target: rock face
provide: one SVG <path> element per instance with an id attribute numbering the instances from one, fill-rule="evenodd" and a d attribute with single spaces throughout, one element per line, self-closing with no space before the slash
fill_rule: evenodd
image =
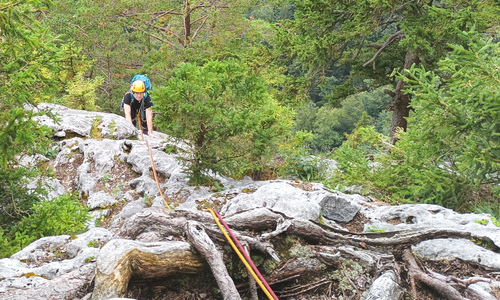
<path id="1" fill-rule="evenodd" d="M 439 206 L 424 204 L 389 206 L 356 194 L 350 195 L 328 190 L 321 184 L 284 180 L 256 181 L 246 178 L 238 181 L 217 175 L 223 187 L 194 187 L 187 184 L 188 180 L 178 159 L 190 146 L 160 133 L 154 133 L 159 138 L 149 138 L 150 150 L 145 141 L 138 140 L 137 130 L 120 115 L 81 111 L 50 104 L 39 104 L 38 110 L 50 109 L 60 116 L 60 124 L 47 117 L 40 117 L 39 122 L 56 130 L 55 142 L 60 152 L 50 163 L 56 174 L 57 181 L 47 184 L 55 188 L 51 197 L 56 197 L 64 191 L 76 191 L 84 196 L 94 218 L 89 224 L 89 231 L 76 237 L 66 236 L 44 237 L 9 258 L 0 259 L 0 299 L 109 299 L 114 297 L 145 298 L 155 293 L 164 295 L 161 299 L 184 298 L 167 284 L 153 283 L 135 288 L 131 286 L 151 279 L 176 281 L 177 274 L 197 273 L 212 287 L 188 292 L 186 286 L 181 287 L 193 298 L 241 298 L 235 291 L 248 297 L 265 297 L 248 278 L 245 269 L 224 241 L 224 237 L 205 208 L 217 208 L 243 244 L 262 259 L 258 265 L 282 299 L 334 299 L 340 296 L 352 299 L 401 299 L 405 295 L 420 299 L 431 297 L 457 299 L 497 299 L 500 295 L 500 228 L 495 225 L 489 215 L 461 214 Z M 199 246 L 206 242 L 222 254 L 214 259 L 203 253 Z M 151 150 L 160 183 L 154 179 L 149 155 Z M 215 242 L 197 240 L 187 232 L 196 233 Z M 166 148 L 180 149 L 176 152 L 166 153 Z M 210 269 L 215 277 L 205 278 Z M 238 287 L 232 283 L 231 277 L 239 281 Z M 412 264 L 417 256 L 421 264 Z M 141 296 L 148 289 L 156 291 Z M 450 271 L 445 273 L 444 263 Z"/>

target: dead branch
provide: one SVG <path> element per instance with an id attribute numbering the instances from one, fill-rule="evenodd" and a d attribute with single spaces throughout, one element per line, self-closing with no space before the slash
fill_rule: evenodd
<path id="1" fill-rule="evenodd" d="M 205 25 L 207 20 L 208 20 L 208 16 L 207 14 L 201 23 L 195 31 L 191 39 L 192 42 L 196 37 L 201 28 Z M 196 21 L 192 23 L 192 24 L 196 22 Z"/>
<path id="2" fill-rule="evenodd" d="M 0 8 L 0 11 L 6 10 L 10 8 L 18 5 L 22 3 L 23 3 L 23 1 L 19 1 L 19 2 L 9 4 L 5 6 Z"/>
<path id="3" fill-rule="evenodd" d="M 389 37 L 380 47 L 380 48 L 370 60 L 364 64 L 362 65 L 365 67 L 371 63 L 373 63 L 373 67 L 374 71 L 376 69 L 375 62 L 377 58 L 383 51 L 383 50 L 393 42 L 396 41 L 404 36 L 404 33 L 400 30 L 389 36 Z"/>
<path id="4" fill-rule="evenodd" d="M 197 9 L 204 8 L 213 8 L 211 7 L 220 8 L 229 8 L 229 6 L 225 5 L 215 5 L 211 4 L 213 5 L 197 5 L 191 8 L 188 12 L 189 13 L 190 13 L 195 10 Z"/>
<path id="5" fill-rule="evenodd" d="M 174 11 L 181 8 L 182 8 L 182 4 L 181 6 L 172 9 L 168 11 L 165 11 L 152 13 L 153 15 L 158 14 L 150 21 L 153 22 L 162 17 L 169 14 L 176 15 L 182 15 L 182 13 L 176 12 Z"/>
<path id="6" fill-rule="evenodd" d="M 166 40 L 156 35 L 149 33 L 146 31 L 142 29 L 136 27 L 132 25 L 128 25 L 130 28 L 135 30 L 140 31 L 155 39 L 165 43 L 166 42 L 167 42 Z"/>
<path id="7" fill-rule="evenodd" d="M 319 274 L 321 270 L 321 260 L 314 258 L 310 258 L 298 259 L 294 258 L 289 260 L 280 268 L 274 271 L 270 276 L 275 280 L 282 280 L 285 278 L 290 278 L 297 275 L 301 276 L 309 274 Z"/>
<path id="8" fill-rule="evenodd" d="M 219 288 L 224 299 L 241 299 L 239 294 L 233 281 L 229 275 L 224 263 L 223 255 L 217 248 L 205 231 L 203 227 L 200 223 L 193 221 L 188 221 L 186 225 L 186 234 L 195 247 L 207 260 L 210 266 Z"/>
<path id="9" fill-rule="evenodd" d="M 281 291 L 277 291 L 280 295 L 280 297 L 294 297 L 312 290 L 330 282 L 330 281 L 326 279 L 323 279 L 309 284 L 296 287 L 293 288 L 288 290 Z"/>
<path id="10" fill-rule="evenodd" d="M 465 300 L 465 298 L 454 288 L 450 285 L 444 281 L 438 279 L 429 275 L 423 271 L 419 266 L 412 253 L 410 249 L 405 249 L 403 252 L 403 258 L 407 264 L 409 275 L 412 280 L 420 282 L 432 288 L 442 296 L 447 299 L 454 300 Z"/>
<path id="11" fill-rule="evenodd" d="M 156 25 L 149 25 L 156 29 L 160 30 L 162 32 L 168 34 L 166 35 L 171 35 L 175 37 L 180 44 L 183 45 L 184 43 L 184 42 L 181 37 L 179 37 L 176 33 L 169 29 Z M 168 42 L 171 46 L 174 46 L 174 44 L 167 36 L 166 38 Z"/>
<path id="12" fill-rule="evenodd" d="M 339 231 L 334 228 L 324 229 L 318 225 L 306 220 L 293 219 L 287 229 L 287 233 L 297 234 L 307 240 L 316 242 L 337 243 L 348 244 L 354 246 L 358 246 L 362 243 L 372 246 L 391 246 L 411 244 L 415 244 L 424 240 L 441 237 L 470 238 L 471 234 L 470 232 L 448 229 L 436 229 L 414 230 L 374 233 L 354 233 L 342 234 L 333 231 Z"/>
<path id="13" fill-rule="evenodd" d="M 356 295 L 359 297 L 361 294 L 360 290 L 358 288 L 354 283 L 347 273 L 345 269 L 345 268 L 341 262 L 339 262 L 339 267 L 340 265 L 343 275 L 344 273 L 345 278 L 347 278 L 350 284 L 355 291 L 356 289 Z"/>

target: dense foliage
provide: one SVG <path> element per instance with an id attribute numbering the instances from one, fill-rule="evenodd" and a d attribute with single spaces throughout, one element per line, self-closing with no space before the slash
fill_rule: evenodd
<path id="1" fill-rule="evenodd" d="M 344 133 L 351 133 L 355 126 L 365 112 L 369 117 L 369 124 L 375 126 L 377 131 L 388 135 L 390 130 L 390 117 L 393 115 L 385 109 L 392 101 L 391 97 L 383 92 L 384 86 L 373 91 L 361 92 L 347 97 L 341 102 L 341 106 L 336 107 L 329 104 L 319 107 L 312 102 L 307 106 L 298 111 L 295 130 L 299 130 L 308 131 L 314 134 L 313 139 L 307 142 L 307 146 L 316 154 L 327 153 L 340 146 L 345 139 Z"/>
<path id="2" fill-rule="evenodd" d="M 41 235 L 37 233 L 29 233 L 33 228 L 20 228 L 17 222 L 23 219 L 20 224 L 37 217 L 40 212 L 39 201 L 46 199 L 46 190 L 41 182 L 41 178 L 50 174 L 45 165 L 36 159 L 22 163 L 23 159 L 38 153 L 50 157 L 52 156 L 51 131 L 35 121 L 35 117 L 45 113 L 31 110 L 34 104 L 44 101 L 55 101 L 64 89 L 68 76 L 81 59 L 74 57 L 78 54 L 69 46 L 65 45 L 52 33 L 41 17 L 48 12 L 47 1 L 2 1 L 0 7 L 0 76 L 2 91 L 0 95 L 0 229 L 2 237 L 0 242 L 2 251 L 1 256 L 18 250 Z M 53 234 L 53 230 L 42 234 Z M 60 206 L 60 201 L 52 205 Z M 61 228 L 66 228 L 57 224 Z"/>
<path id="3" fill-rule="evenodd" d="M 58 89 L 52 76 L 59 66 L 54 57 L 59 54 L 59 50 L 53 41 L 54 36 L 47 34 L 46 29 L 34 19 L 36 15 L 32 13 L 33 8 L 42 11 L 46 8 L 37 1 L 23 1 L 27 3 L 9 3 L 0 10 L 0 59 L 2 63 L 0 67 L 0 79 L 2 83 L 2 93 L 0 93 L 0 208 L 0 225 L 4 226 L 12 221 L 17 220 L 23 215 L 29 212 L 32 202 L 38 200 L 43 191 L 40 185 L 34 190 L 28 188 L 27 184 L 36 179 L 39 174 L 37 165 L 21 165 L 16 157 L 22 154 L 30 155 L 39 152 L 48 151 L 49 143 L 47 137 L 48 129 L 42 127 L 31 119 L 36 113 L 29 111 L 25 111 L 25 105 L 33 103 L 35 99 L 46 99 Z"/>
<path id="4" fill-rule="evenodd" d="M 440 1 L 398 0 L 394 1 L 352 0 L 337 1 L 301 0 L 289 0 L 295 7 L 293 19 L 279 21 L 277 45 L 292 66 L 299 65 L 308 78 L 320 82 L 314 85 L 322 90 L 318 102 L 330 101 L 336 106 L 350 94 L 387 84 L 393 85 L 387 92 L 393 99 L 393 104 L 388 108 L 393 112 L 391 126 L 392 143 L 395 142 L 394 134 L 398 128 L 407 129 L 407 118 L 410 112 L 411 95 L 404 93 L 404 81 L 398 80 L 394 75 L 394 70 L 398 70 L 404 74 L 403 70 L 410 68 L 412 64 L 421 64 L 429 70 L 435 69 L 435 62 L 446 56 L 449 50 L 449 43 L 461 43 L 457 33 L 474 28 L 481 32 L 493 33 L 499 22 L 498 14 L 500 7 L 497 1 L 468 1 L 456 0 Z"/>

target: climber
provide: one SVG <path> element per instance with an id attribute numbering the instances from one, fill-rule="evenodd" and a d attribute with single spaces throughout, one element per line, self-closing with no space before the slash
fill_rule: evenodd
<path id="1" fill-rule="evenodd" d="M 137 126 L 137 119 L 140 119 L 140 123 L 139 125 L 142 129 L 142 133 L 148 135 L 152 137 L 153 127 L 153 113 L 151 107 L 154 105 L 149 94 L 146 90 L 145 84 L 142 80 L 137 80 L 132 83 L 130 91 L 126 93 L 123 99 L 123 109 L 126 119 L 131 122 L 135 126 Z"/>

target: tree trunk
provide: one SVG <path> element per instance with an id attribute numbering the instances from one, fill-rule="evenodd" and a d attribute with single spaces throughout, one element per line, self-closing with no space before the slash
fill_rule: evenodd
<path id="1" fill-rule="evenodd" d="M 407 119 L 406 119 L 409 115 L 410 109 L 409 105 L 411 100 L 411 95 L 404 93 L 405 84 L 401 79 L 396 86 L 396 90 L 394 94 L 393 99 L 392 109 L 394 113 L 392 118 L 390 135 L 391 139 L 391 144 L 394 145 L 397 140 L 397 131 L 400 130 L 407 131 Z M 408 69 L 414 64 L 418 64 L 419 62 L 417 55 L 412 51 L 408 50 L 405 57 L 404 70 Z M 402 73 L 406 76 L 406 72 Z"/>

